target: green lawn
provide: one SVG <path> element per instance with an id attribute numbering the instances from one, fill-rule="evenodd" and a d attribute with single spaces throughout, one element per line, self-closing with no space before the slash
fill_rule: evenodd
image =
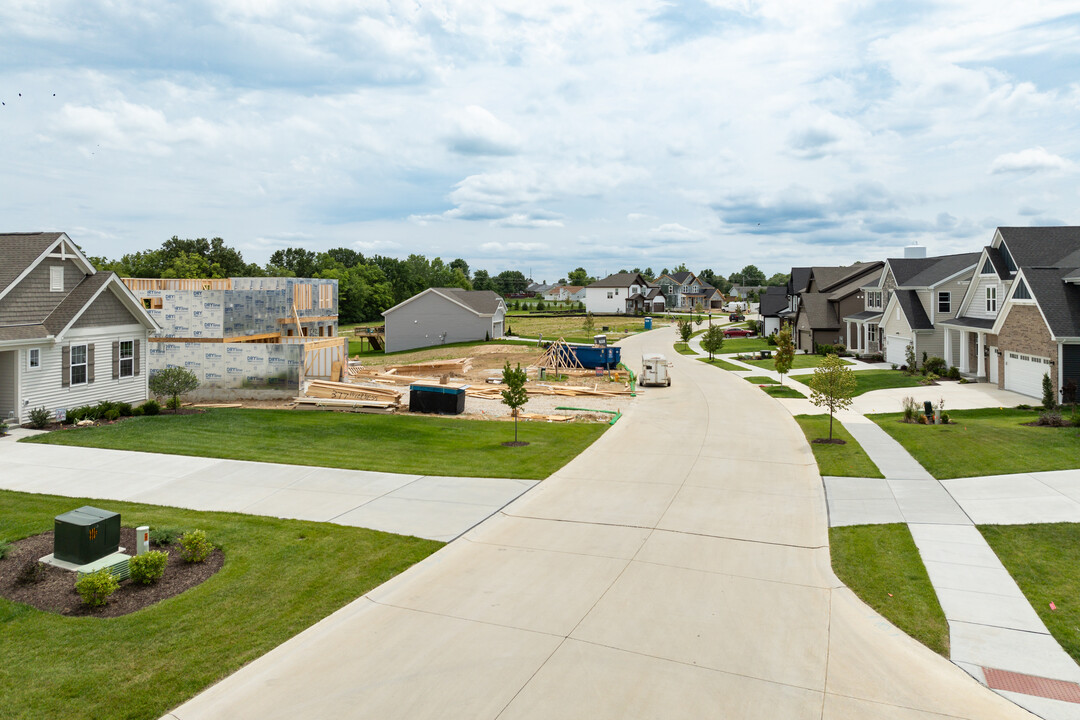
<path id="1" fill-rule="evenodd" d="M 417 474 L 543 479 L 575 457 L 607 430 L 607 424 L 565 423 L 520 423 L 520 439 L 531 444 L 525 447 L 507 448 L 500 443 L 514 440 L 513 423 L 505 422 L 426 417 L 283 410 L 219 409 L 196 415 L 131 418 L 113 425 L 57 431 L 29 438 L 25 442 L 94 447 L 354 469 Z"/>
<path id="2" fill-rule="evenodd" d="M 822 476 L 834 476 L 880 478 L 884 477 L 866 453 L 839 421 L 833 420 L 832 436 L 846 441 L 844 445 L 813 443 L 814 438 L 829 438 L 829 417 L 826 413 L 814 415 L 799 415 L 795 417 L 810 444 Z"/>
<path id="3" fill-rule="evenodd" d="M 682 342 L 675 342 L 674 347 L 675 351 L 683 355 L 689 355 L 694 356 L 699 354 L 689 347 L 688 343 Z"/>
<path id="4" fill-rule="evenodd" d="M 728 338 L 724 339 L 722 348 L 719 352 L 726 353 L 738 353 L 755 352 L 763 350 L 770 350 L 775 348 L 775 346 L 769 345 L 766 339 L 757 337 L 751 338 Z"/>
<path id="5" fill-rule="evenodd" d="M 1075 661 L 1080 662 L 1080 547 L 1080 525 L 1073 523 L 1054 523 L 1050 524 L 979 526 L 980 531 L 1016 582 L 1051 633 L 1063 648 Z M 1057 610 L 1050 610 L 1051 601 L 1055 604 Z"/>
<path id="6" fill-rule="evenodd" d="M 805 399 L 806 395 L 789 385 L 779 386 L 781 385 L 768 385 L 761 388 L 766 394 L 776 398 Z"/>
<path id="7" fill-rule="evenodd" d="M 733 364 L 722 359 L 716 358 L 710 360 L 706 357 L 699 358 L 700 361 L 714 366 L 724 370 L 731 371 L 742 372 L 747 369 Z"/>
<path id="8" fill-rule="evenodd" d="M 948 411 L 953 424 L 928 426 L 902 423 L 900 413 L 881 414 L 868 416 L 901 444 L 935 477 L 939 479 L 1080 468 L 1080 430 L 1074 428 L 1028 427 L 1023 424 L 1038 419 L 1039 411 L 991 408 L 984 409 Z M 929 387 L 927 397 L 934 398 Z"/>
<path id="9" fill-rule="evenodd" d="M 870 369 L 872 370 L 852 371 L 856 379 L 856 388 L 854 397 L 870 391 L 891 388 L 918 387 L 921 376 L 910 376 L 898 371 L 887 369 Z M 813 375 L 791 376 L 796 381 L 808 385 Z M 927 389 L 932 393 L 932 388 Z"/>
<path id="10" fill-rule="evenodd" d="M 11 541 L 53 529 L 53 516 L 90 502 L 121 513 L 124 524 L 203 530 L 226 554 L 225 566 L 212 578 L 182 594 L 126 616 L 107 619 L 61 616 L 0 599 L 0 687 L 4 688 L 1 716 L 8 719 L 67 718 L 156 718 L 438 549 L 441 543 L 345 526 L 224 513 L 208 513 L 111 501 L 97 501 L 0 491 L 0 540 Z"/>
<path id="11" fill-rule="evenodd" d="M 813 354 L 796 354 L 793 358 L 792 369 L 798 369 L 815 368 L 819 366 L 824 359 L 824 356 Z M 748 364 L 765 369 L 771 370 L 775 369 L 775 357 L 765 359 L 743 360 Z"/>
<path id="12" fill-rule="evenodd" d="M 949 631 L 947 622 L 911 534 L 905 524 L 885 524 L 829 528 L 830 550 L 834 572 L 857 596 L 896 626 L 937 653 L 949 657 Z"/>
<path id="13" fill-rule="evenodd" d="M 349 357 L 359 356 L 363 358 L 380 357 L 393 358 L 397 356 L 433 349 L 461 349 L 493 344 L 506 345 L 519 345 L 535 347 L 537 342 L 531 341 L 508 339 L 502 339 L 491 341 L 474 341 L 436 345 L 430 347 L 398 351 L 390 353 L 366 349 L 369 344 L 360 340 L 349 338 Z"/>
<path id="14" fill-rule="evenodd" d="M 763 384 L 777 384 L 778 381 L 773 379 L 769 377 L 761 376 L 748 376 L 743 379 L 751 383 L 760 385 Z"/>

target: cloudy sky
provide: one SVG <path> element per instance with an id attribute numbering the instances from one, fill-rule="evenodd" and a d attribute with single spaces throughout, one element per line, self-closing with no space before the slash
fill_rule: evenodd
<path id="1" fill-rule="evenodd" d="M 753 262 L 769 274 L 801 264 L 835 264 L 893 256 L 915 240 L 935 254 L 973 250 L 988 242 L 996 225 L 1079 224 L 1078 164 L 1080 156 L 1080 2 L 911 2 L 587 0 L 564 3 L 455 1 L 255 0 L 3 0 L 0 9 L 0 209 L 5 230 L 65 230 L 91 254 L 114 257 L 179 237 L 220 236 L 261 264 L 275 248 L 349 246 L 368 254 L 464 257 L 474 268 L 530 270 L 536 279 L 556 279 L 580 264 L 596 275 L 628 267 L 688 265 L 728 273 Z"/>

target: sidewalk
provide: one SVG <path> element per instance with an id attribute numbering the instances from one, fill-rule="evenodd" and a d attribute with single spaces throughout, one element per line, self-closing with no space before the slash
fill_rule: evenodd
<path id="1" fill-rule="evenodd" d="M 845 411 L 836 415 L 881 471 L 885 479 L 824 477 L 831 526 L 902 522 L 907 523 L 949 624 L 952 660 L 985 685 L 1040 716 L 1054 720 L 1080 719 L 1080 668 L 1061 648 L 976 527 L 965 506 L 969 503 L 999 521 L 1007 509 L 999 504 L 989 511 L 981 506 L 987 495 L 1005 495 L 1006 502 L 1028 522 L 1058 521 L 1063 515 L 1080 520 L 1080 471 L 1075 471 L 940 482 L 932 477 L 903 447 L 876 424 L 857 412 Z M 1055 509 L 1040 519 L 1016 495 Z M 1036 475 L 1046 475 L 1072 497 L 1039 481 Z M 1008 490 L 1018 477 L 1026 479 L 1019 494 Z M 948 490 L 955 482 L 964 506 Z"/>

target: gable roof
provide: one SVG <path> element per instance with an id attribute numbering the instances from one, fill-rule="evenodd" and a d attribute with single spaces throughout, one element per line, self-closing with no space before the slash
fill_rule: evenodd
<path id="1" fill-rule="evenodd" d="M 799 313 L 805 314 L 808 320 L 810 328 L 815 330 L 838 329 L 842 326 L 833 311 L 827 295 L 820 293 L 805 293 L 799 307 Z"/>
<path id="2" fill-rule="evenodd" d="M 788 295 L 794 295 L 803 292 L 807 289 L 811 275 L 811 267 L 793 267 L 790 274 L 790 278 L 788 284 Z"/>
<path id="3" fill-rule="evenodd" d="M 458 288 L 427 288 L 381 313 L 385 317 L 419 298 L 430 294 L 434 294 L 467 310 L 481 316 L 492 316 L 504 302 L 496 292 L 490 290 L 474 291 L 468 291 Z"/>
<path id="4" fill-rule="evenodd" d="M 600 288 L 611 287 L 616 287 L 621 288 L 633 285 L 640 285 L 647 288 L 649 285 L 639 273 L 615 273 L 593 283 L 588 286 Z"/>
<path id="5" fill-rule="evenodd" d="M 1022 268 L 1021 272 L 1031 294 L 1037 303 L 1054 337 L 1080 337 L 1080 286 L 1064 281 L 1066 277 L 1076 274 L 1076 268 L 1067 269 L 1057 268 Z"/>
<path id="6" fill-rule="evenodd" d="M 915 290 L 908 290 L 896 289 L 894 293 L 894 298 L 904 314 L 912 330 L 932 330 L 933 326 Z"/>
<path id="7" fill-rule="evenodd" d="M 787 309 L 788 302 L 786 288 L 778 286 L 769 286 L 766 290 L 760 297 L 759 304 L 759 314 L 762 316 L 778 316 L 780 312 Z"/>
<path id="8" fill-rule="evenodd" d="M 1041 227 L 998 227 L 998 231 L 1017 267 L 1080 267 L 1080 226 L 1069 226 Z"/>
<path id="9" fill-rule="evenodd" d="M 0 254 L 5 260 L 0 265 L 0 296 L 47 252 L 54 246 L 65 233 L 53 233 L 36 232 L 32 233 L 0 233 Z"/>
<path id="10" fill-rule="evenodd" d="M 669 276 L 680 284 L 685 284 L 688 280 L 697 279 L 693 272 L 686 271 L 671 273 Z"/>
<path id="11" fill-rule="evenodd" d="M 977 264 L 982 253 L 974 252 L 924 258 L 891 258 L 886 261 L 892 271 L 897 287 L 929 287 L 941 282 Z"/>
<path id="12" fill-rule="evenodd" d="M 858 291 L 862 289 L 867 282 L 875 282 L 879 279 L 883 270 L 880 266 L 876 271 L 868 274 L 861 273 L 850 277 L 845 283 L 838 285 L 834 285 L 831 289 L 824 292 L 831 301 L 838 302 Z"/>
<path id="13" fill-rule="evenodd" d="M 817 292 L 826 292 L 839 285 L 861 276 L 877 267 L 884 266 L 882 261 L 855 263 L 849 266 L 817 266 L 810 268 L 810 277 L 807 281 L 807 288 L 812 279 L 817 284 Z"/>

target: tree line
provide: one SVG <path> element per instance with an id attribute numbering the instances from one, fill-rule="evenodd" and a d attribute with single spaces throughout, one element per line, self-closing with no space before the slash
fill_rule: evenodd
<path id="1" fill-rule="evenodd" d="M 89 258 L 97 269 L 115 272 L 122 277 L 161 278 L 211 278 L 285 276 L 336 279 L 339 283 L 339 318 L 342 324 L 378 320 L 383 311 L 430 287 L 456 287 L 471 290 L 491 290 L 504 296 L 525 293 L 531 281 L 519 270 L 505 270 L 493 276 L 483 269 L 472 271 L 465 259 L 455 258 L 448 263 L 437 257 L 429 259 L 423 255 L 411 254 L 404 259 L 379 255 L 367 256 L 348 248 L 334 248 L 323 252 L 291 247 L 275 251 L 266 265 L 245 262 L 240 251 L 225 244 L 222 238 L 181 239 L 174 235 L 158 249 L 126 254 L 114 261 L 101 256 Z M 788 275 L 779 273 L 768 279 L 752 264 L 726 278 L 708 269 L 697 273 L 698 277 L 726 293 L 734 285 L 786 284 Z M 577 267 L 557 283 L 584 286 L 597 280 L 582 267 Z M 670 271 L 666 268 L 656 275 L 650 267 L 643 270 L 636 268 L 631 272 L 639 272 L 650 281 Z M 681 264 L 670 272 L 687 271 L 686 264 Z"/>

